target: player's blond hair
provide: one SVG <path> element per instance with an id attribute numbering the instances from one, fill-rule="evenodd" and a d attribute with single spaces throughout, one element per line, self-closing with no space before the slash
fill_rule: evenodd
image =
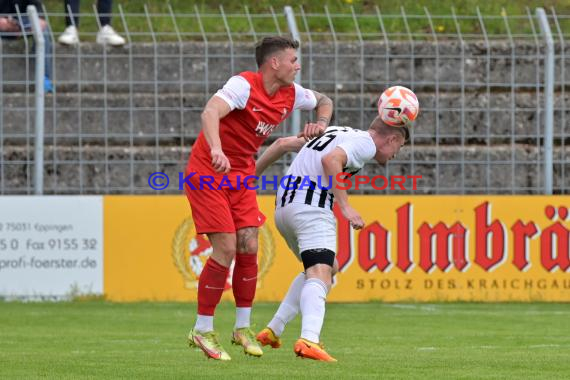
<path id="1" fill-rule="evenodd" d="M 380 115 L 377 115 L 368 128 L 375 131 L 382 136 L 386 136 L 394 134 L 404 135 L 403 136 L 406 141 L 409 139 L 409 132 L 408 127 L 396 127 L 385 124 Z"/>

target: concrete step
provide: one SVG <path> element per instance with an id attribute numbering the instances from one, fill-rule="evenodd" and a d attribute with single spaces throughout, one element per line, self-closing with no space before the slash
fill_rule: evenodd
<path id="1" fill-rule="evenodd" d="M 200 114 L 207 98 L 204 94 L 186 93 L 182 95 L 178 93 L 109 93 L 105 94 L 89 93 L 59 93 L 45 97 L 45 134 L 48 139 L 56 139 L 59 144 L 73 144 L 78 141 L 93 143 L 130 144 L 131 140 L 141 143 L 175 144 L 179 142 L 193 141 L 201 129 Z M 413 129 L 415 143 L 459 144 L 463 143 L 511 143 L 511 134 L 515 143 L 535 144 L 538 136 L 542 134 L 543 124 L 542 114 L 536 111 L 542 108 L 542 99 L 533 92 L 464 93 L 450 92 L 418 92 L 421 110 L 419 117 Z M 27 136 L 34 131 L 34 98 L 32 94 L 4 93 L 2 100 L 1 121 L 2 139 L 13 144 L 24 144 Z M 331 123 L 365 129 L 376 114 L 377 93 L 343 93 L 334 98 L 336 118 Z M 570 97 L 558 94 L 555 98 L 554 132 L 556 137 L 570 136 Z M 290 119 L 276 133 L 290 134 Z M 302 123 L 315 117 L 310 112 L 302 112 Z"/>
<path id="2" fill-rule="evenodd" d="M 491 41 L 488 48 L 484 41 L 468 41 L 463 45 L 456 41 L 439 41 L 435 43 L 427 41 L 399 41 L 386 44 L 379 41 L 365 42 L 361 45 L 353 42 L 334 43 L 319 41 L 303 41 L 301 49 L 302 83 L 324 92 L 377 92 L 391 84 L 402 83 L 420 91 L 424 88 L 457 89 L 463 86 L 468 89 L 486 90 L 487 85 L 494 89 L 516 87 L 535 89 L 542 81 L 542 53 L 534 41 L 518 40 L 512 45 L 507 41 Z M 122 47 L 105 47 L 92 43 L 83 43 L 76 47 L 54 46 L 54 80 L 60 92 L 76 91 L 77 86 L 84 92 L 129 92 L 195 92 L 212 93 L 231 75 L 247 70 L 255 70 L 254 51 L 252 43 L 208 43 L 189 41 L 180 44 L 164 42 L 155 45 L 151 43 L 135 43 Z M 26 82 L 33 81 L 33 53 L 26 53 L 22 40 L 3 41 L 1 46 L 3 85 L 6 92 L 23 91 Z M 563 83 L 560 77 L 560 60 L 557 60 L 555 84 L 559 85 Z M 570 72 L 570 62 L 564 60 L 566 72 Z M 570 47 L 566 47 L 565 54 L 570 53 Z M 557 51 L 563 50 L 557 45 Z"/>

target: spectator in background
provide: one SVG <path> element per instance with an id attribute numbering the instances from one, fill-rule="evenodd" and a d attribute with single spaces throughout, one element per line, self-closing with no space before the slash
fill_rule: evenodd
<path id="1" fill-rule="evenodd" d="M 99 19 L 101 28 L 97 34 L 96 42 L 100 44 L 106 44 L 114 46 L 120 46 L 125 44 L 125 39 L 118 34 L 116 32 L 110 25 L 112 8 L 112 0 L 97 0 L 97 11 L 99 15 Z M 80 0 L 65 0 L 66 23 L 67 27 L 63 33 L 58 39 L 59 43 L 66 45 L 75 45 L 79 43 L 78 26 L 79 28 Z M 71 17 L 73 17 L 73 23 L 71 18 Z"/>
<path id="2" fill-rule="evenodd" d="M 27 15 L 27 7 L 31 5 L 35 6 L 40 17 L 40 26 L 44 35 L 45 45 L 45 65 L 44 90 L 46 93 L 53 92 L 52 77 L 52 49 L 50 31 L 49 26 L 42 16 L 43 8 L 41 0 L 0 0 L 0 35 L 4 38 L 16 38 L 21 37 L 24 33 L 31 34 L 31 22 Z M 19 12 L 21 16 L 21 20 L 18 16 Z"/>

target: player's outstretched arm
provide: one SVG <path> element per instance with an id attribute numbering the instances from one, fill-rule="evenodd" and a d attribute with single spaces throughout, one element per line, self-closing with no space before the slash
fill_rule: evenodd
<path id="1" fill-rule="evenodd" d="M 337 147 L 322 157 L 321 161 L 323 166 L 324 172 L 327 177 L 332 177 L 332 191 L 343 215 L 348 220 L 354 229 L 361 229 L 364 225 L 364 221 L 357 211 L 352 208 L 349 203 L 347 190 L 340 187 L 337 176 L 340 174 L 347 163 L 348 159 L 346 152 L 341 147 Z"/>
<path id="2" fill-rule="evenodd" d="M 285 137 L 279 138 L 266 149 L 256 162 L 256 176 L 260 176 L 268 167 L 286 153 L 291 152 L 298 152 L 305 143 L 305 139 L 294 136 Z"/>
<path id="3" fill-rule="evenodd" d="M 219 121 L 231 111 L 230 107 L 224 100 L 217 96 L 213 96 L 206 105 L 201 115 L 202 130 L 207 141 L 210 147 L 210 151 L 212 159 L 211 163 L 213 168 L 218 172 L 222 172 L 226 173 L 230 171 L 231 167 L 230 162 L 223 152 L 219 132 Z"/>

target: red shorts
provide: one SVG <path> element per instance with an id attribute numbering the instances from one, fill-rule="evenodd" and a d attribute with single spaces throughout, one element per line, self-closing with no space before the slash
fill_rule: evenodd
<path id="1" fill-rule="evenodd" d="M 221 180 L 217 179 L 210 185 L 215 189 L 212 189 L 208 186 L 200 183 L 200 179 L 198 173 L 189 179 L 196 190 L 192 189 L 187 185 L 185 185 L 185 191 L 191 207 L 194 222 L 197 234 L 216 233 L 234 233 L 241 228 L 250 227 L 258 227 L 262 226 L 266 219 L 259 209 L 257 202 L 255 190 L 248 189 L 241 184 L 240 189 L 236 184 L 231 188 L 225 186 L 218 188 Z"/>

